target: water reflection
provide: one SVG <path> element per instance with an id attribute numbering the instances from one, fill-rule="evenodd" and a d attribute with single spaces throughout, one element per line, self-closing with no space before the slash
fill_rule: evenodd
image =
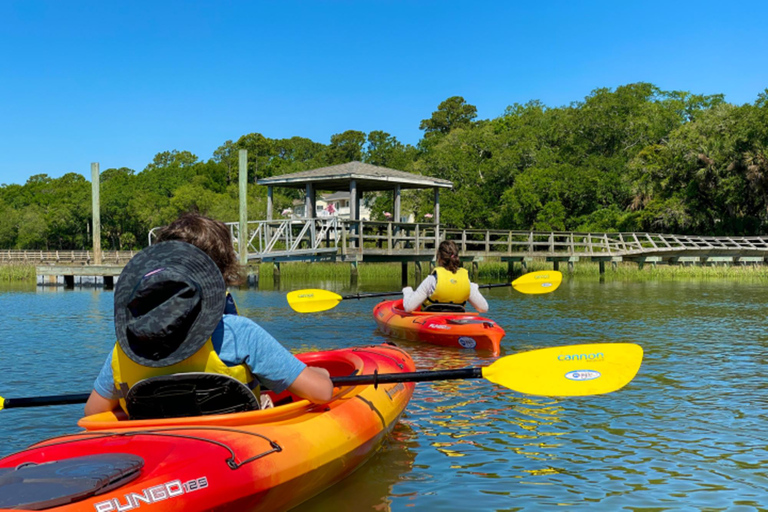
<path id="1" fill-rule="evenodd" d="M 409 424 L 400 421 L 396 426 L 379 451 L 364 465 L 351 476 L 295 509 L 301 512 L 322 512 L 334 508 L 328 504 L 347 504 L 338 510 L 368 510 L 380 512 L 390 512 L 394 486 L 397 482 L 417 480 L 412 473 L 417 435 Z M 397 495 L 398 498 L 407 498 L 407 496 Z"/>
<path id="2" fill-rule="evenodd" d="M 420 383 L 393 437 L 362 469 L 305 506 L 305 510 L 531 510 L 594 508 L 601 510 L 741 510 L 768 508 L 768 367 L 768 333 L 765 320 L 768 298 L 762 282 L 692 281 L 627 282 L 608 279 L 569 279 L 553 294 L 529 297 L 505 288 L 489 289 L 490 316 L 508 331 L 502 345 L 506 353 L 565 344 L 621 341 L 641 343 L 645 350 L 644 364 L 635 380 L 622 390 L 605 396 L 559 399 L 523 396 L 481 380 Z M 88 391 L 114 339 L 111 292 L 75 290 L 62 293 L 0 290 L 0 396 L 24 396 Z M 286 306 L 285 291 L 302 288 L 325 288 L 342 294 L 353 293 L 348 281 L 313 283 L 282 278 L 279 292 L 268 289 L 234 291 L 241 313 L 256 320 L 294 352 L 378 343 L 387 339 L 376 331 L 370 311 L 379 299 L 345 300 L 332 310 L 314 315 L 299 315 Z M 3 455 L 41 438 L 73 430 L 80 406 L 2 412 Z M 412 354 L 419 370 L 489 365 L 494 359 L 475 352 L 397 341 Z M 399 278 L 383 282 L 359 281 L 360 292 L 399 290 Z"/>

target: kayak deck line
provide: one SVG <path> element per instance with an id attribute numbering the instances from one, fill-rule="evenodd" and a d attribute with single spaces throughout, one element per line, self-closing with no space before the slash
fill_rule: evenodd
<path id="1" fill-rule="evenodd" d="M 386 357 L 394 361 L 398 368 L 403 369 L 404 367 L 401 361 L 395 357 L 389 354 L 384 354 L 364 348 L 356 347 L 351 350 L 354 352 L 364 352 L 376 354 L 383 357 Z M 386 342 L 387 344 L 391 344 L 391 342 Z M 378 374 L 378 371 L 373 372 Z M 391 346 L 395 346 L 393 343 Z"/>
<path id="2" fill-rule="evenodd" d="M 230 458 L 226 460 L 227 466 L 234 470 L 239 468 L 248 463 L 274 453 L 280 452 L 284 449 L 276 441 L 256 432 L 224 427 L 191 427 L 173 427 L 150 430 L 142 430 L 119 432 L 88 431 L 61 436 L 42 441 L 23 450 L 10 454 L 15 456 L 36 449 L 80 442 L 87 442 L 107 438 L 148 436 L 169 437 L 205 442 L 219 446 L 230 452 Z M 223 442 L 204 437 L 169 433 L 175 431 L 216 431 L 257 437 L 269 443 L 271 449 L 237 462 L 238 457 L 233 448 Z M 63 437 L 68 438 L 57 442 L 49 442 Z"/>

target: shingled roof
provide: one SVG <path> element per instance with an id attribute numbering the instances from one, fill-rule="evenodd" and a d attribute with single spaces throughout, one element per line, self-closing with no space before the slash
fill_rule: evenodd
<path id="1" fill-rule="evenodd" d="M 452 188 L 454 184 L 450 181 L 368 164 L 356 161 L 348 163 L 289 174 L 280 175 L 257 180 L 258 185 L 278 186 L 292 188 L 303 188 L 310 182 L 317 190 L 340 191 L 348 191 L 352 180 L 356 181 L 357 189 L 361 191 L 369 191 L 392 190 L 398 185 L 403 189 L 438 188 Z"/>

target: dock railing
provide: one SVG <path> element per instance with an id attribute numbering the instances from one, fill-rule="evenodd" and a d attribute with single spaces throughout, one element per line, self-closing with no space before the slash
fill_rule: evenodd
<path id="1" fill-rule="evenodd" d="M 228 223 L 235 249 L 239 250 L 240 240 L 247 245 L 248 259 L 258 261 L 297 259 L 322 256 L 361 260 L 366 256 L 432 256 L 442 240 L 454 240 L 459 247 L 462 256 L 535 257 L 559 258 L 572 257 L 621 257 L 631 259 L 653 256 L 707 256 L 768 257 L 768 237 L 752 236 L 747 237 L 680 235 L 637 232 L 623 233 L 547 232 L 448 228 L 431 223 L 408 223 L 342 220 L 336 216 L 308 219 L 293 219 L 249 221 L 247 235 L 240 237 L 238 222 Z M 0 250 L 0 263 L 71 264 L 93 265 L 93 251 L 75 251 L 7 250 Z M 123 265 L 138 251 L 102 251 L 103 264 Z M 154 242 L 155 227 L 149 234 L 150 243 Z"/>

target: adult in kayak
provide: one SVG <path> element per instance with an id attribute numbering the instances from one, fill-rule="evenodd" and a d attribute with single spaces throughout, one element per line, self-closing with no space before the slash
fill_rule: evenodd
<path id="1" fill-rule="evenodd" d="M 240 267 L 230 239 L 229 230 L 223 223 L 195 214 L 186 214 L 162 230 L 156 243 L 142 251 L 130 260 L 119 277 L 115 290 L 114 307 L 117 342 L 101 370 L 85 407 L 86 416 L 113 410 L 125 419 L 127 409 L 125 398 L 136 383 L 148 378 L 194 372 L 224 374 L 246 384 L 259 396 L 259 386 L 263 384 L 276 394 L 286 390 L 318 404 L 331 400 L 333 385 L 326 369 L 308 366 L 295 357 L 259 325 L 247 318 L 228 313 L 226 284 L 236 284 L 240 276 Z"/>
<path id="2" fill-rule="evenodd" d="M 444 241 L 439 245 L 437 257 L 437 267 L 422 282 L 415 291 L 410 287 L 403 288 L 403 309 L 407 312 L 411 312 L 421 306 L 423 311 L 455 311 L 463 308 L 467 301 L 480 313 L 488 311 L 488 306 L 487 302 L 480 292 L 477 284 L 470 282 L 467 270 L 461 267 L 457 245 L 452 241 Z"/>

